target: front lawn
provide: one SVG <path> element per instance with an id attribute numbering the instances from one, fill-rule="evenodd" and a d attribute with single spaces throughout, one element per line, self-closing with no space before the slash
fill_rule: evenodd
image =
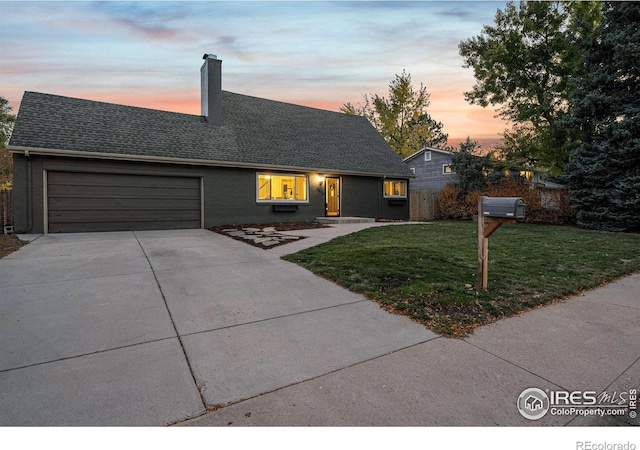
<path id="1" fill-rule="evenodd" d="M 640 235 L 583 230 L 570 227 L 524 224 L 504 225 L 489 238 L 489 291 L 477 290 L 477 223 L 441 221 L 432 224 L 389 226 L 372 228 L 284 257 L 355 292 L 366 295 L 390 311 L 408 316 L 441 334 L 451 336 L 465 336 L 481 325 L 567 297 L 640 270 Z"/>

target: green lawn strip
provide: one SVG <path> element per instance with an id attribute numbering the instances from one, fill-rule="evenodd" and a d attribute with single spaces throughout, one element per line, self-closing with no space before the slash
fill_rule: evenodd
<path id="1" fill-rule="evenodd" d="M 477 224 L 469 222 L 443 221 L 425 225 L 407 225 L 372 228 L 284 257 L 352 291 L 366 295 L 390 311 L 406 315 L 441 334 L 449 336 L 466 336 L 478 326 L 543 305 L 600 285 L 606 282 L 640 270 L 640 235 L 583 230 L 570 227 L 524 224 L 504 225 L 489 238 L 489 291 L 477 290 Z"/>

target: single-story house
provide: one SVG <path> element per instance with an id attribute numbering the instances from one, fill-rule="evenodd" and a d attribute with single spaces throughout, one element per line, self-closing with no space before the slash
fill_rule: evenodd
<path id="1" fill-rule="evenodd" d="M 19 233 L 87 232 L 94 231 L 203 228 L 227 224 L 310 221 L 322 216 L 353 216 L 383 219 L 409 219 L 409 168 L 365 118 L 222 91 L 221 61 L 214 55 L 205 55 L 201 73 L 202 115 L 192 115 L 30 92 L 24 93 L 8 148 L 14 160 L 14 230 Z"/>
<path id="2" fill-rule="evenodd" d="M 429 190 L 440 191 L 448 184 L 457 181 L 456 175 L 451 169 L 451 158 L 452 152 L 434 148 L 426 147 L 403 159 L 410 171 L 415 177 L 411 183 L 411 190 Z"/>

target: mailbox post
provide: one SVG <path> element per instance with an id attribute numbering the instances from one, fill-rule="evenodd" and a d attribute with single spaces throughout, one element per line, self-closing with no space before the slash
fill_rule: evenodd
<path id="1" fill-rule="evenodd" d="M 488 287 L 488 238 L 492 234 L 504 223 L 516 223 L 516 219 L 525 217 L 525 204 L 523 198 L 492 198 L 480 196 L 478 202 L 478 287 L 486 290 Z"/>

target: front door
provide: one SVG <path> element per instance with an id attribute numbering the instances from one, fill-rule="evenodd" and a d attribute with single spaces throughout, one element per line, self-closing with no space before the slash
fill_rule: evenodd
<path id="1" fill-rule="evenodd" d="M 326 216 L 340 216 L 340 178 L 336 178 L 326 177 Z"/>

